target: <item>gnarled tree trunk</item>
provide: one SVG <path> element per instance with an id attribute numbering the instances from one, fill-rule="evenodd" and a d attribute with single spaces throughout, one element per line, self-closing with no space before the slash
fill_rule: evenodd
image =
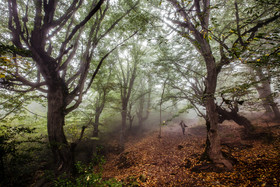
<path id="1" fill-rule="evenodd" d="M 221 123 L 225 120 L 232 120 L 238 124 L 239 125 L 244 127 L 245 128 L 245 132 L 248 133 L 252 132 L 254 129 L 254 128 L 250 121 L 246 118 L 245 117 L 238 114 L 237 111 L 233 110 L 230 111 L 230 112 L 220 106 L 215 106 L 217 107 L 217 111 L 220 116 L 219 117 L 219 122 Z"/>
<path id="2" fill-rule="evenodd" d="M 262 69 L 256 69 L 256 73 L 260 80 L 261 82 L 259 87 L 257 84 L 256 88 L 258 92 L 259 96 L 259 97 L 262 101 L 262 103 L 265 109 L 267 114 L 273 114 L 274 112 L 274 118 L 280 120 L 280 113 L 279 109 L 277 105 L 274 101 L 273 95 L 271 89 L 269 77 L 266 77 L 262 71 Z"/>
<path id="3" fill-rule="evenodd" d="M 54 159 L 56 167 L 56 173 L 59 174 L 65 173 L 69 174 L 73 172 L 74 166 L 74 160 L 70 146 L 68 143 L 63 130 L 65 122 L 65 96 L 65 92 L 64 88 L 60 85 L 49 85 L 48 102 L 48 116 L 47 114 L 48 122 L 48 134 L 49 140 L 51 147 L 51 149 L 54 155 Z"/>
<path id="4" fill-rule="evenodd" d="M 218 113 L 216 107 L 214 95 L 215 93 L 217 83 L 218 73 L 216 66 L 215 60 L 212 54 L 211 49 L 208 43 L 205 40 L 200 42 L 203 43 L 201 52 L 204 58 L 206 64 L 207 70 L 207 75 L 205 85 L 206 85 L 205 89 L 204 102 L 205 102 L 207 118 L 209 122 L 209 128 L 207 128 L 207 138 L 206 142 L 209 143 L 209 146 L 206 146 L 206 150 L 205 150 L 210 160 L 218 167 L 223 166 L 230 170 L 232 169 L 232 165 L 229 160 L 225 159 L 221 151 L 220 137 L 218 131 Z"/>

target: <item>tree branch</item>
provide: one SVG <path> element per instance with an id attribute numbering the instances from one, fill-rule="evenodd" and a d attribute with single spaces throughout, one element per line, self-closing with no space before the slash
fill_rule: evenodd
<path id="1" fill-rule="evenodd" d="M 65 112 L 67 114 L 77 108 L 82 101 L 82 95 L 84 95 L 88 91 L 92 84 L 94 79 L 99 71 L 105 59 L 115 50 L 120 46 L 122 45 L 128 40 L 136 34 L 137 34 L 138 31 L 137 31 L 134 33 L 122 42 L 109 51 L 106 55 L 103 56 L 99 62 L 99 63 L 91 78 L 89 83 L 85 91 L 79 93 L 75 92 L 78 90 L 71 92 L 66 100 L 69 102 L 73 100 L 75 96 L 79 95 L 79 98 L 74 105 L 66 109 Z"/>
<path id="2" fill-rule="evenodd" d="M 255 26 L 248 30 L 242 33 L 241 36 L 245 36 L 245 35 L 250 33 L 250 35 L 247 39 L 243 46 L 244 47 L 248 46 L 253 38 L 254 38 L 256 33 L 258 30 L 266 25 L 267 25 L 276 20 L 279 18 L 280 18 L 280 14 L 276 14 L 276 15 L 263 21 L 258 22 Z M 234 43 L 233 46 L 239 41 L 239 37 Z"/>
<path id="3" fill-rule="evenodd" d="M 8 26 L 12 33 L 11 33 L 13 37 L 12 41 L 15 46 L 21 49 L 23 49 L 23 48 L 22 44 L 20 40 L 21 32 L 21 27 L 18 15 L 17 7 L 17 3 L 16 0 L 9 0 L 8 3 L 9 15 L 9 19 Z M 15 27 L 13 26 L 13 22 L 15 23 Z"/>
<path id="4" fill-rule="evenodd" d="M 235 8 L 236 12 L 235 10 L 236 20 L 236 24 L 238 36 L 239 41 L 242 46 L 244 46 L 243 40 L 242 40 L 240 28 L 239 21 L 239 14 L 238 5 L 236 1 L 235 0 L 234 6 L 235 4 Z"/>
<path id="5" fill-rule="evenodd" d="M 64 53 L 65 48 L 66 46 L 73 37 L 77 32 L 77 31 L 85 25 L 90 19 L 101 7 L 101 6 L 105 0 L 100 0 L 97 4 L 89 13 L 79 24 L 75 26 L 70 34 L 66 40 L 62 43 L 60 51 L 61 54 Z"/>

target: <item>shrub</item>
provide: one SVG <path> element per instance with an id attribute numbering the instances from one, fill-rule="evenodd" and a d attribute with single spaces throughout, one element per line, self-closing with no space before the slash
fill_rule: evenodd
<path id="1" fill-rule="evenodd" d="M 94 169 L 92 164 L 87 165 L 87 166 L 81 163 L 82 162 L 77 162 L 76 165 L 76 169 L 78 173 L 78 176 L 74 178 L 69 178 L 65 176 L 61 176 L 54 181 L 54 186 L 59 187 L 84 187 L 88 186 L 101 187 L 107 186 L 114 187 L 120 187 L 123 185 L 122 184 L 114 179 L 104 180 L 103 181 L 101 173 L 96 173 L 95 174 Z"/>
<path id="2" fill-rule="evenodd" d="M 38 152 L 42 150 L 42 137 L 34 136 L 35 130 L 37 129 L 33 128 L 19 127 L 14 127 L 6 125 L 1 125 L 0 128 L 0 185 L 7 186 L 15 186 L 25 184 L 29 182 L 32 177 L 32 173 L 35 172 L 38 167 Z"/>

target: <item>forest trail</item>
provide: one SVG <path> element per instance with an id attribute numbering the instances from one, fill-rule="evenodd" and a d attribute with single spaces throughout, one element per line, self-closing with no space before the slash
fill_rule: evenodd
<path id="1" fill-rule="evenodd" d="M 124 182 L 128 186 L 203 186 L 220 185 L 233 186 L 241 184 L 248 185 L 258 185 L 269 184 L 273 186 L 280 184 L 279 147 L 279 138 L 280 132 L 279 125 L 275 127 L 274 135 L 277 139 L 271 144 L 265 144 L 263 140 L 258 141 L 254 140 L 241 140 L 240 135 L 241 127 L 232 122 L 228 121 L 220 126 L 222 144 L 226 145 L 222 150 L 230 153 L 240 162 L 234 167 L 234 171 L 223 173 L 205 172 L 197 173 L 190 170 L 198 164 L 198 160 L 204 149 L 206 134 L 206 130 L 204 126 L 193 126 L 187 129 L 186 135 L 182 135 L 182 130 L 178 124 L 173 124 L 163 127 L 162 132 L 162 138 L 158 138 L 158 132 L 147 133 L 141 137 L 129 136 L 125 150 L 119 154 L 111 154 L 107 155 L 107 161 L 104 167 L 103 178 L 115 178 L 120 181 Z M 269 124 L 272 126 L 276 124 Z"/>

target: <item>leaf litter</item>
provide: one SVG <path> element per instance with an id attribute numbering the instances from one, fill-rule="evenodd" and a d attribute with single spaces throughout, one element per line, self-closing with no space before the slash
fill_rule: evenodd
<path id="1" fill-rule="evenodd" d="M 192 172 L 192 168 L 202 163 L 199 161 L 200 155 L 204 152 L 206 133 L 205 126 L 194 126 L 188 129 L 186 135 L 183 135 L 179 126 L 175 124 L 164 127 L 162 133 L 162 138 L 158 138 L 158 132 L 147 133 L 139 137 L 133 136 L 128 136 L 125 150 L 121 154 L 112 153 L 107 155 L 107 163 L 104 165 L 103 178 L 115 178 L 126 186 L 280 186 L 280 125 L 276 123 L 271 123 L 269 130 L 273 135 L 273 140 L 268 143 L 263 138 L 243 140 L 240 135 L 242 128 L 232 122 L 220 125 L 220 132 L 222 147 L 223 151 L 231 154 L 237 161 L 233 171 L 220 173 L 207 171 L 196 172 Z M 258 124 L 257 128 L 262 131 L 267 129 L 266 124 Z"/>

